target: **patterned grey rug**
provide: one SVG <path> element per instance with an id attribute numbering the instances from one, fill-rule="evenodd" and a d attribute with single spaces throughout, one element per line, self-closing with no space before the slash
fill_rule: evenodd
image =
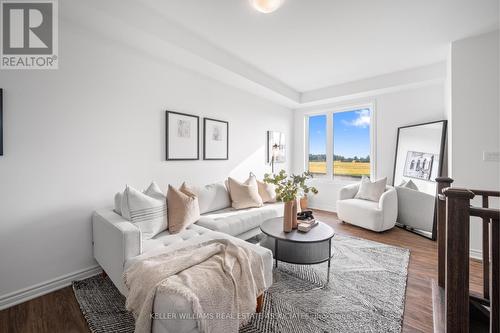
<path id="1" fill-rule="evenodd" d="M 336 235 L 332 243 L 333 252 L 329 285 L 324 286 L 326 279 L 326 264 L 306 266 L 279 263 L 279 269 L 274 271 L 274 285 L 266 292 L 263 312 L 254 315 L 248 325 L 241 329 L 241 333 L 266 332 L 285 332 L 289 333 L 310 332 L 401 332 L 410 250 L 355 238 Z M 124 309 L 125 300 L 108 278 L 96 276 L 85 280 L 72 283 L 74 292 L 91 331 L 95 333 L 108 332 L 134 332 L 134 318 Z"/>

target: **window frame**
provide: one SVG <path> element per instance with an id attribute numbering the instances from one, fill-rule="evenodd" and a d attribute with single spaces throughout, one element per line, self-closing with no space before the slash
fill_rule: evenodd
<path id="1" fill-rule="evenodd" d="M 342 184 L 350 184 L 358 182 L 356 181 L 334 179 L 333 170 L 333 156 L 334 152 L 333 148 L 334 144 L 333 138 L 333 115 L 336 113 L 354 111 L 362 109 L 370 109 L 370 177 L 375 180 L 377 175 L 376 168 L 376 112 L 375 103 L 371 102 L 370 103 L 358 104 L 352 104 L 304 113 L 304 156 L 303 171 L 309 171 L 309 118 L 313 116 L 326 115 L 326 174 L 314 174 L 315 178 L 325 181 Z"/>

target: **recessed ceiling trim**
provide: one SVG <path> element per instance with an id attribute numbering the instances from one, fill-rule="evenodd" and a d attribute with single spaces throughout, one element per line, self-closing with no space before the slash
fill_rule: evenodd
<path id="1" fill-rule="evenodd" d="M 380 91 L 396 87 L 401 87 L 429 82 L 431 85 L 434 80 L 443 80 L 446 76 L 446 62 L 441 62 L 429 65 L 391 73 L 355 81 L 327 87 L 302 93 L 300 104 L 304 104 L 338 98 L 346 96 L 356 95 L 367 92 Z"/>
<path id="2" fill-rule="evenodd" d="M 145 5 L 132 1 L 123 1 L 109 0 L 105 1 L 89 0 L 84 2 L 76 1 L 69 1 L 64 3 L 63 18 L 87 27 L 93 31 L 112 39 L 121 42 L 150 54 L 168 59 L 172 62 L 232 85 L 236 79 L 240 88 L 242 79 L 248 81 L 251 92 L 259 91 L 259 95 L 264 92 L 264 97 L 269 99 L 269 95 L 280 95 L 270 98 L 274 101 L 281 100 L 280 104 L 291 106 L 300 102 L 300 93 L 279 80 L 272 77 L 224 50 L 214 45 L 188 30 L 170 21 Z"/>
<path id="3" fill-rule="evenodd" d="M 105 36 L 149 55 L 163 62 L 169 62 L 246 91 L 290 108 L 300 108 L 368 94 L 377 94 L 420 85 L 433 84 L 445 78 L 446 67 L 444 62 L 332 86 L 310 91 L 300 92 L 226 51 L 212 44 L 189 30 L 170 21 L 145 5 L 132 1 L 116 0 L 100 1 L 96 0 L 82 1 L 65 1 L 63 5 L 63 20 L 67 19 L 96 33 Z"/>

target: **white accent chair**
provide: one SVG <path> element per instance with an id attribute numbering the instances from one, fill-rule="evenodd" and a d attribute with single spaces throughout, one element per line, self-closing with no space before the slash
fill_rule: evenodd
<path id="1" fill-rule="evenodd" d="M 340 189 L 338 196 L 337 207 L 337 214 L 339 219 L 345 222 L 378 232 L 381 232 L 392 228 L 395 226 L 398 214 L 398 200 L 396 190 L 391 186 L 387 186 L 385 191 L 380 198 L 379 202 L 375 202 L 361 199 L 354 198 L 359 189 L 360 183 L 346 186 Z"/>

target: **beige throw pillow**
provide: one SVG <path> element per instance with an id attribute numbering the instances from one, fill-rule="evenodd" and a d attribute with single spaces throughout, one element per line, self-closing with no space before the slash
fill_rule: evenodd
<path id="1" fill-rule="evenodd" d="M 228 179 L 228 186 L 232 202 L 232 207 L 236 209 L 241 209 L 255 207 L 261 207 L 263 204 L 262 198 L 259 194 L 257 181 L 255 176 L 251 176 L 243 183 L 242 183 L 230 177 Z"/>
<path id="2" fill-rule="evenodd" d="M 167 194 L 168 216 L 168 229 L 171 234 L 175 234 L 180 232 L 190 225 L 198 221 L 200 217 L 198 200 L 197 196 L 184 188 L 178 190 L 169 185 Z"/>
<path id="3" fill-rule="evenodd" d="M 356 199 L 362 199 L 371 201 L 378 202 L 380 198 L 386 189 L 387 177 L 383 178 L 372 183 L 369 178 L 364 176 L 361 181 L 360 186 L 358 192 L 355 196 Z"/>
<path id="4" fill-rule="evenodd" d="M 257 180 L 258 188 L 258 192 L 264 203 L 272 203 L 276 202 L 276 196 L 275 185 L 271 184 L 261 181 Z"/>

